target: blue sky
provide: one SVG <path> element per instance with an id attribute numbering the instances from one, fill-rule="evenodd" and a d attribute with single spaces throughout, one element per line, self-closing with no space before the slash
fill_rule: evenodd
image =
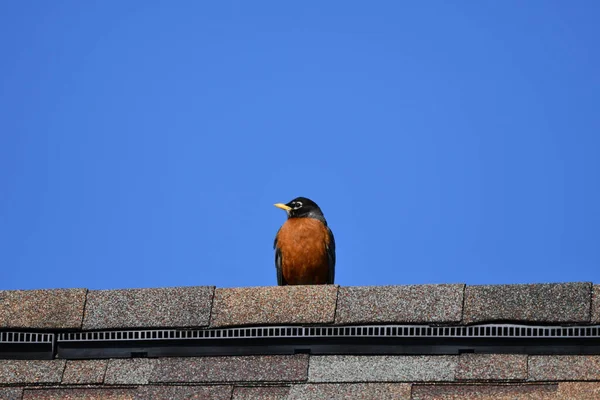
<path id="1" fill-rule="evenodd" d="M 226 287 L 275 285 L 273 237 L 286 215 L 272 204 L 305 195 L 320 204 L 336 236 L 338 262 L 335 282 L 342 285 L 453 283 L 483 284 L 582 281 L 600 282 L 600 2 L 535 1 L 466 2 L 280 2 L 38 1 L 2 2 L 0 10 L 0 289 L 83 287 L 94 289 L 208 285 Z"/>

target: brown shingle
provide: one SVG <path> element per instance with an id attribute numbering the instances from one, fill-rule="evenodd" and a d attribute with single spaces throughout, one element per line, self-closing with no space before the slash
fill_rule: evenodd
<path id="1" fill-rule="evenodd" d="M 423 381 L 450 381 L 454 380 L 458 360 L 458 356 L 365 356 L 336 355 L 332 356 L 311 356 L 309 367 L 309 382 L 400 382 Z"/>
<path id="2" fill-rule="evenodd" d="M 156 359 L 140 358 L 135 358 L 133 359 L 110 359 L 106 370 L 105 383 L 108 384 L 125 384 L 129 385 L 136 384 L 148 384 Z"/>
<path id="3" fill-rule="evenodd" d="M 307 380 L 308 359 L 307 355 L 295 355 L 293 356 L 245 356 L 223 357 L 173 358 L 163 358 L 158 360 L 151 377 L 151 382 L 164 383 L 209 382 L 282 382 L 303 381 Z"/>
<path id="4" fill-rule="evenodd" d="M 32 290 L 0 291 L 0 328 L 27 328 L 64 329 L 71 328 L 80 329 L 82 325 L 83 312 L 87 289 L 54 289 L 52 290 Z"/>
<path id="5" fill-rule="evenodd" d="M 89 291 L 88 295 L 83 324 L 83 329 L 136 328 L 167 327 L 198 327 L 207 326 L 209 322 L 211 305 L 214 287 L 203 286 L 205 287 L 191 287 L 146 289 L 100 290 Z"/>
<path id="6" fill-rule="evenodd" d="M 287 395 L 290 389 L 289 387 L 273 386 L 267 387 L 235 387 L 233 393 L 232 400 L 282 400 L 287 399 Z"/>
<path id="7" fill-rule="evenodd" d="M 543 356 L 530 356 L 528 362 L 529 376 L 529 380 L 536 381 L 561 381 L 572 380 L 576 381 L 581 380 L 600 380 L 600 356 L 548 355 Z"/>
<path id="8" fill-rule="evenodd" d="M 555 400 L 557 385 L 553 384 L 538 384 L 532 385 L 528 384 L 496 385 L 483 385 L 465 384 L 463 385 L 451 384 L 449 385 L 413 385 L 412 392 L 412 399 L 417 400 Z"/>
<path id="9" fill-rule="evenodd" d="M 348 399 L 371 400 L 383 400 L 387 399 L 402 400 L 406 400 L 410 399 L 411 393 L 411 384 L 393 383 L 339 383 L 337 384 L 303 384 L 293 385 L 286 400 L 344 400 Z"/>
<path id="10" fill-rule="evenodd" d="M 590 399 L 588 400 L 600 399 L 600 382 L 562 382 L 559 384 L 558 395 L 557 400 Z"/>
<path id="11" fill-rule="evenodd" d="M 573 322 L 585 323 L 590 321 L 591 295 L 591 283 L 562 283 L 560 284 L 530 284 L 508 285 L 474 286 L 467 286 L 465 294 L 464 322 L 469 323 L 493 321 L 515 321 L 560 323 Z"/>
<path id="12" fill-rule="evenodd" d="M 45 384 L 60 383 L 65 365 L 65 360 L 0 360 L 0 384 Z"/>
<path id="13" fill-rule="evenodd" d="M 382 286 L 362 287 L 340 287 L 335 323 L 340 324 L 365 323 L 379 323 L 383 322 L 398 323 L 419 323 L 460 322 L 462 311 L 464 284 L 442 284 L 437 285 Z"/>
<path id="14" fill-rule="evenodd" d="M 527 355 L 493 354 L 460 354 L 457 375 L 457 380 L 527 380 Z"/>
<path id="15" fill-rule="evenodd" d="M 24 390 L 23 400 L 134 400 L 135 396 L 135 389 L 83 389 L 85 388 L 70 389 L 64 388 L 66 389 L 38 389 Z"/>
<path id="16" fill-rule="evenodd" d="M 155 399 L 176 400 L 190 400 L 194 399 L 203 400 L 231 400 L 232 386 L 215 385 L 213 386 L 144 386 L 139 388 L 136 392 L 136 400 L 151 400 Z"/>
<path id="17" fill-rule="evenodd" d="M 103 383 L 108 361 L 109 360 L 68 360 L 64 372 L 62 380 L 62 384 L 99 384 Z"/>
<path id="18" fill-rule="evenodd" d="M 23 391 L 21 388 L 0 388 L 0 399 L 5 400 L 20 400 L 22 399 Z"/>
<path id="19" fill-rule="evenodd" d="M 216 289 L 211 320 L 211 326 L 217 327 L 226 326 L 259 324 L 265 325 L 274 324 L 333 323 L 335 311 L 337 294 L 337 285 L 315 285 L 311 286 L 257 287 L 249 288 Z"/>

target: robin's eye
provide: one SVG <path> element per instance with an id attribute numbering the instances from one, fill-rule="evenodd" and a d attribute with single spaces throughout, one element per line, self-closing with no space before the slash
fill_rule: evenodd
<path id="1" fill-rule="evenodd" d="M 292 202 L 292 207 L 295 211 L 296 210 L 302 207 L 303 203 L 298 201 L 293 203 Z"/>

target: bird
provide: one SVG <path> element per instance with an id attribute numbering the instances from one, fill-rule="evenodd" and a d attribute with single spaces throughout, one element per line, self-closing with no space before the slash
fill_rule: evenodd
<path id="1" fill-rule="evenodd" d="M 275 251 L 275 262 L 278 286 L 297 285 L 333 284 L 335 277 L 336 251 L 334 235 L 328 225 L 323 213 L 318 205 L 313 201 L 305 197 L 298 197 L 285 204 L 281 203 L 274 204 L 275 207 L 285 210 L 287 214 L 287 219 L 276 233 L 273 247 Z"/>

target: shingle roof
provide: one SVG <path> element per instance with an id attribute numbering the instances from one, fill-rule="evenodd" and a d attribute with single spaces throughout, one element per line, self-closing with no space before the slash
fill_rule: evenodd
<path id="1" fill-rule="evenodd" d="M 590 322 L 591 297 L 592 287 L 590 283 L 564 283 L 562 284 L 511 285 L 479 286 L 467 286 L 465 292 L 465 303 L 463 317 L 463 323 L 470 323 L 486 321 L 500 321 L 504 320 L 513 321 L 542 322 L 553 323 Z"/>
<path id="2" fill-rule="evenodd" d="M 444 355 L 345 354 L 315 355 L 310 354 L 185 357 L 27 360 L 0 359 L 0 399 L 278 399 L 589 399 L 600 398 L 600 355 L 520 354 L 464 354 Z M 83 289 L 20 291 L 0 291 L 0 331 L 39 331 L 50 332 L 109 329 L 166 328 L 201 328 L 276 325 L 340 326 L 346 324 L 402 324 L 459 325 L 494 322 L 559 325 L 587 325 L 600 323 L 600 286 L 589 283 L 562 283 L 558 284 L 468 286 L 461 284 L 368 287 L 311 286 L 303 287 L 267 287 L 224 289 L 209 287 L 90 291 Z"/>
<path id="3" fill-rule="evenodd" d="M 337 324 L 368 323 L 418 323 L 422 322 L 435 323 L 460 322 L 462 313 L 464 289 L 466 285 L 460 284 L 449 285 L 442 284 L 438 285 L 385 286 L 377 287 L 340 287 L 338 291 L 338 303 L 335 320 Z"/>
<path id="4" fill-rule="evenodd" d="M 214 291 L 214 287 L 188 287 L 180 288 L 110 290 L 92 290 L 87 293 L 85 313 L 83 319 L 83 329 L 138 328 L 161 327 L 187 327 L 192 326 L 199 327 L 208 326 L 209 322 Z"/>
<path id="5" fill-rule="evenodd" d="M 216 289 L 213 304 L 211 316 L 211 327 L 237 326 L 244 325 L 289 324 L 329 324 L 333 322 L 335 316 L 338 287 L 330 285 L 313 286 L 264 287 L 250 288 Z"/>
<path id="6" fill-rule="evenodd" d="M 56 290 L 0 291 L 0 328 L 18 328 L 22 327 L 29 328 L 81 328 L 87 289 L 57 289 Z"/>

